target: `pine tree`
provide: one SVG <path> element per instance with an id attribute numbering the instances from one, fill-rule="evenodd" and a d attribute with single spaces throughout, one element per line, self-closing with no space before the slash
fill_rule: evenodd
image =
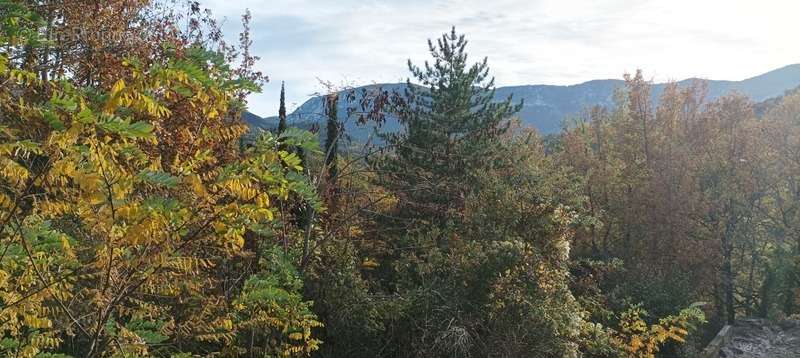
<path id="1" fill-rule="evenodd" d="M 408 65 L 411 73 L 421 86 L 413 84 L 408 79 L 405 96 L 397 96 L 392 108 L 405 130 L 398 133 L 385 133 L 380 135 L 394 151 L 377 162 L 379 172 L 384 173 L 384 184 L 396 193 L 404 206 L 402 216 L 409 218 L 443 219 L 461 211 L 463 199 L 469 191 L 474 189 L 472 177 L 501 164 L 504 155 L 500 137 L 508 131 L 508 119 L 520 110 L 522 103 L 513 104 L 510 96 L 504 102 L 494 102 L 494 79 L 490 78 L 486 58 L 469 66 L 466 50 L 467 40 L 453 29 L 449 34 L 444 34 L 435 44 L 429 39 L 429 51 L 434 60 L 433 65 L 426 61 L 423 67 L 414 66 L 409 59 Z"/>

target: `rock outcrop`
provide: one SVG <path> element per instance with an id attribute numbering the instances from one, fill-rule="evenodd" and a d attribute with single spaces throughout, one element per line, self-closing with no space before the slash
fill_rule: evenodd
<path id="1" fill-rule="evenodd" d="M 738 320 L 735 326 L 730 327 L 730 337 L 721 348 L 719 352 L 719 358 L 795 358 L 800 357 L 800 320 L 788 320 L 775 322 L 759 319 Z"/>

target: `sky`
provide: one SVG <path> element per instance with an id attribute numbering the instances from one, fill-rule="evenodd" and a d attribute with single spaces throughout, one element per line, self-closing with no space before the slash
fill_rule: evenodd
<path id="1" fill-rule="evenodd" d="M 241 30 L 241 16 L 248 8 L 252 14 L 253 53 L 261 57 L 257 67 L 271 78 L 262 93 L 249 97 L 250 110 L 261 116 L 276 116 L 281 82 L 286 82 L 287 105 L 290 112 L 314 94 L 325 92 L 324 81 L 341 87 L 404 81 L 408 76 L 407 59 L 420 64 L 428 58 L 427 39 L 439 37 L 453 26 L 469 40 L 468 51 L 474 62 L 486 56 L 497 86 L 536 84 L 571 85 L 595 79 L 621 78 L 624 73 L 642 69 L 647 77 L 658 82 L 695 77 L 724 80 L 741 80 L 800 61 L 797 19 L 800 9 L 800 0 L 381 0 L 201 0 L 201 4 L 214 12 L 231 41 L 236 41 Z"/>

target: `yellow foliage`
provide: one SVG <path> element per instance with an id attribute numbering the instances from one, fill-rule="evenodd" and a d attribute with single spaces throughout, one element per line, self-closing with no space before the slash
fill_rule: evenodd
<path id="1" fill-rule="evenodd" d="M 682 310 L 678 315 L 661 318 L 657 324 L 648 325 L 641 317 L 647 313 L 637 305 L 622 314 L 619 330 L 611 330 L 611 342 L 623 350 L 629 357 L 644 358 L 654 358 L 661 345 L 670 340 L 680 343 L 685 343 L 685 338 L 689 333 L 689 328 L 694 328 L 695 323 L 701 323 L 705 321 L 704 315 L 694 304 L 692 307 Z"/>
<path id="2" fill-rule="evenodd" d="M 159 339 L 180 339 L 190 342 L 212 342 L 220 352 L 236 344 L 239 335 L 266 324 L 283 340 L 273 347 L 280 354 L 313 352 L 321 342 L 313 338 L 310 329 L 320 326 L 304 302 L 271 300 L 272 308 L 253 308 L 259 301 L 229 304 L 232 288 L 244 279 L 260 262 L 251 262 L 254 251 L 244 251 L 249 237 L 255 245 L 247 250 L 264 250 L 273 242 L 266 234 L 282 224 L 275 208 L 276 201 L 289 196 L 296 184 L 289 174 L 303 169 L 292 157 L 278 154 L 279 141 L 269 136 L 260 139 L 258 150 L 242 151 L 226 149 L 247 131 L 245 126 L 232 120 L 228 113 L 235 94 L 218 72 L 211 75 L 212 80 L 201 81 L 176 67 L 141 69 L 131 63 L 115 82 L 99 97 L 60 81 L 41 82 L 36 73 L 11 68 L 7 58 L 0 54 L 0 103 L 4 118 L 19 118 L 0 127 L 0 242 L 8 250 L 0 260 L 0 331 L 17 345 L 13 355 L 30 356 L 60 347 L 64 336 L 90 345 L 93 353 L 152 355 Z M 171 128 L 172 122 L 186 118 L 201 118 L 200 132 Z M 19 85 L 53 96 L 46 100 L 20 97 Z M 161 144 L 181 139 L 179 149 Z M 193 92 L 191 97 L 181 98 L 183 88 Z M 231 278 L 234 267 L 242 277 Z M 289 328 L 300 327 L 300 332 L 287 333 Z"/>

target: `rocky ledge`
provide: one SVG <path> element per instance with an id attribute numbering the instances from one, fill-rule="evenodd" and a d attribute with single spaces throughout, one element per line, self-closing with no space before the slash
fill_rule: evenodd
<path id="1" fill-rule="evenodd" d="M 795 358 L 800 357 L 800 320 L 787 320 L 776 322 L 759 319 L 747 319 L 738 321 L 735 325 L 731 327 L 730 337 L 721 348 L 719 352 L 719 358 Z"/>

